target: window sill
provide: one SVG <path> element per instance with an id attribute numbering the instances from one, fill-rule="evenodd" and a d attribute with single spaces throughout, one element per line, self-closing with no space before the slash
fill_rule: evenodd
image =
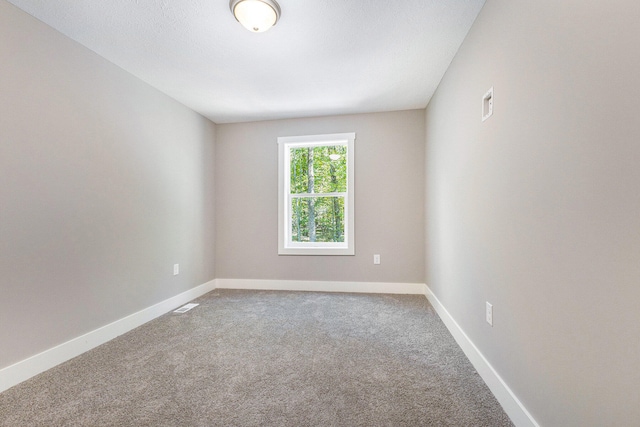
<path id="1" fill-rule="evenodd" d="M 292 255 L 296 256 L 300 255 L 305 256 L 351 256 L 355 255 L 354 248 L 321 248 L 315 247 L 313 248 L 279 248 L 278 255 Z"/>

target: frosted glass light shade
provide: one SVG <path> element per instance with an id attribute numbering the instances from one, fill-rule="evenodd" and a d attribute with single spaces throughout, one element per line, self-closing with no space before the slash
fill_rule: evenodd
<path id="1" fill-rule="evenodd" d="M 246 28 L 252 32 L 263 32 L 267 30 L 277 23 L 280 15 L 280 6 L 273 0 L 230 0 L 230 8 L 236 19 Z"/>

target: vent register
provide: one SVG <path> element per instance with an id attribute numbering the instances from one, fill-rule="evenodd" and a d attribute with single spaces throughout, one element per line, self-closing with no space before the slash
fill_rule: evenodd
<path id="1" fill-rule="evenodd" d="M 181 314 L 186 312 L 190 310 L 199 305 L 200 304 L 194 303 L 189 303 L 173 311 L 174 313 L 178 313 Z"/>

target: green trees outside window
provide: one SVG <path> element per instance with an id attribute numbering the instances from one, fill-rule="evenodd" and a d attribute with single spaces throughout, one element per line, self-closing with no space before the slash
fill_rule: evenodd
<path id="1" fill-rule="evenodd" d="M 344 242 L 345 200 L 344 194 L 347 190 L 347 145 L 323 145 L 321 146 L 297 147 L 290 148 L 291 240 L 298 242 Z"/>

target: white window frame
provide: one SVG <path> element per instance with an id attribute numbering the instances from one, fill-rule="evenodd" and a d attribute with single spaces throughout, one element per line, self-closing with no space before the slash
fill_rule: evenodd
<path id="1" fill-rule="evenodd" d="M 354 148 L 356 136 L 354 132 L 333 134 L 282 137 L 278 137 L 279 161 L 279 168 L 278 177 L 279 181 L 278 192 L 279 197 L 278 228 L 279 240 L 278 255 L 355 255 L 354 231 L 355 227 L 354 166 L 355 153 Z M 344 195 L 345 218 L 344 242 L 292 242 L 291 237 L 291 222 L 290 201 L 292 197 L 290 190 L 290 148 L 330 145 L 338 145 L 343 144 L 347 146 L 347 191 L 343 193 L 314 194 L 315 197 Z"/>

